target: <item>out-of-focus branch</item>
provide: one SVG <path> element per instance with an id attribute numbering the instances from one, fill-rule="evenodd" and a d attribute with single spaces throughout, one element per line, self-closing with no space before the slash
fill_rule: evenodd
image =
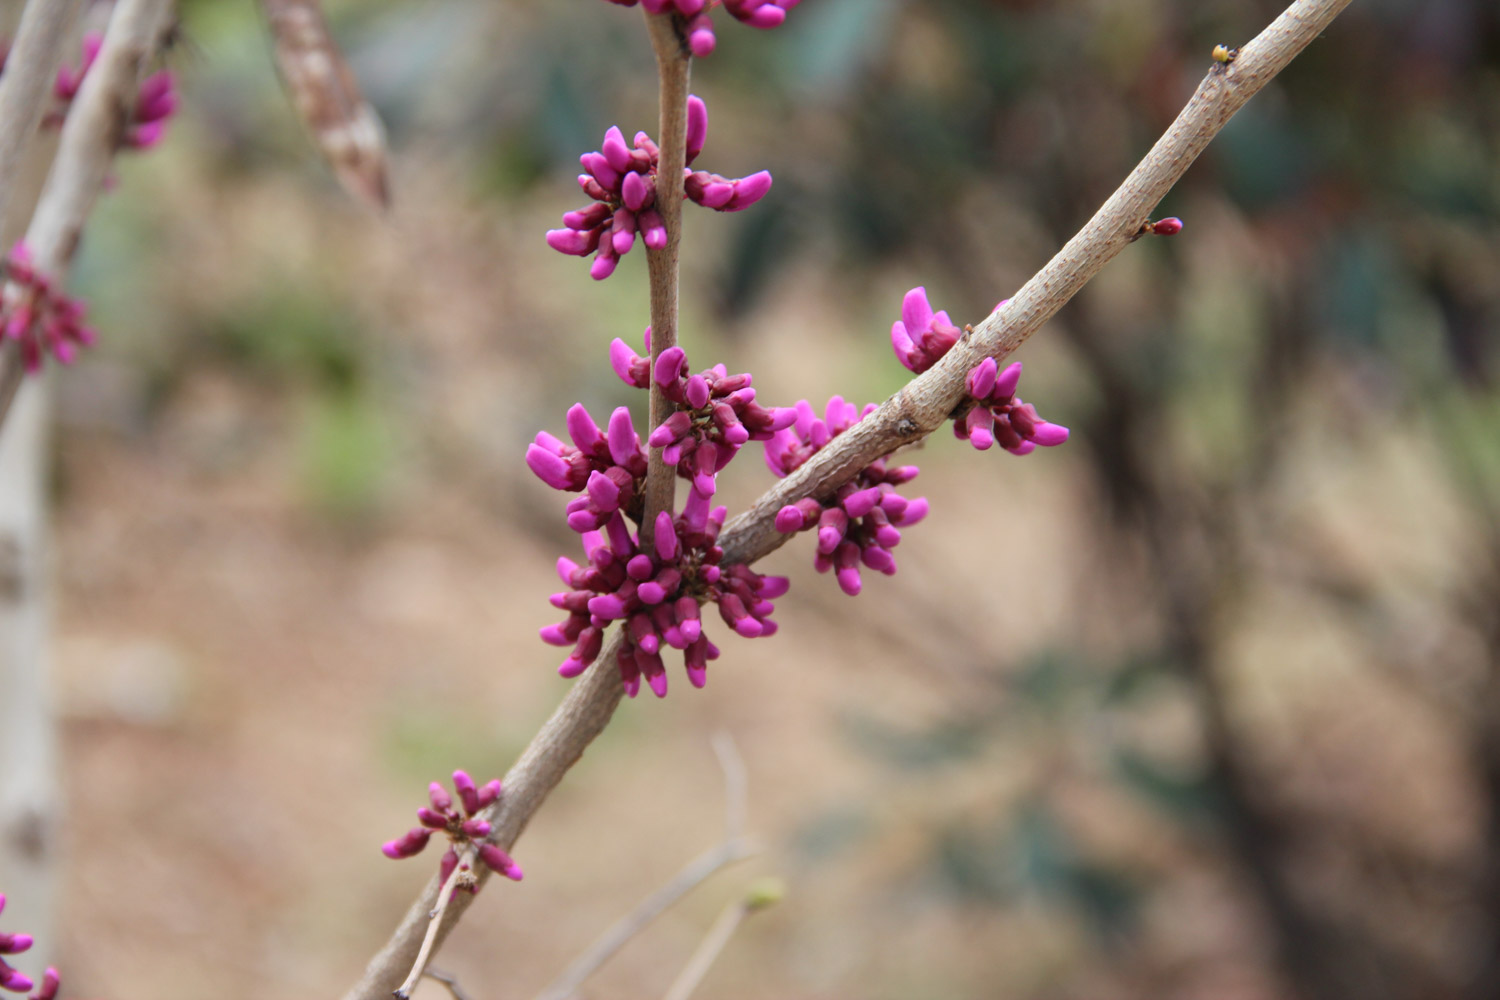
<path id="1" fill-rule="evenodd" d="M 942 425 L 963 396 L 967 372 L 985 356 L 1006 357 L 1079 291 L 1088 280 L 1131 242 L 1150 212 L 1236 112 L 1324 30 L 1352 0 L 1297 0 L 1228 65 L 1215 64 L 1173 125 L 1085 227 L 1013 297 L 1010 306 L 985 320 L 935 367 L 916 378 L 873 413 L 835 439 L 728 525 L 720 539 L 726 562 L 751 562 L 778 548 L 783 538 L 774 530 L 774 516 L 781 507 L 805 496 L 827 496 L 874 459 L 921 439 Z M 598 658 L 598 665 L 581 677 L 505 780 L 507 792 L 495 808 L 495 841 L 508 848 L 547 795 L 608 722 L 623 692 L 619 677 L 608 668 L 620 637 L 616 629 Z M 403 977 L 419 947 L 437 887 L 430 883 L 345 1000 L 382 1000 Z M 440 937 L 464 912 L 463 900 L 454 902 Z"/>
<path id="2" fill-rule="evenodd" d="M 389 196 L 385 132 L 376 111 L 364 98 L 354 74 L 332 36 L 318 0 L 261 0 L 270 28 L 277 65 L 296 108 L 343 187 L 353 195 L 382 209 L 389 205 Z"/>
<path id="3" fill-rule="evenodd" d="M 726 789 L 726 827 L 724 840 L 686 866 L 668 882 L 653 892 L 607 930 L 556 979 L 538 994 L 537 1000 L 570 1000 L 585 981 L 664 912 L 718 871 L 756 853 L 754 842 L 743 833 L 748 802 L 744 764 L 732 739 L 724 732 L 714 738 L 714 749 L 725 775 Z"/>
<path id="4" fill-rule="evenodd" d="M 78 0 L 29 0 L 22 15 L 14 45 L 7 56 L 4 75 L 0 75 L 0 222 L 6 219 L 20 166 L 30 142 L 37 132 L 46 104 L 46 97 L 54 81 L 69 28 L 79 8 Z"/>
<path id="5" fill-rule="evenodd" d="M 63 125 L 58 151 L 25 238 L 37 270 L 61 288 L 80 241 L 84 225 L 102 189 L 115 153 L 120 149 L 134 109 L 137 90 L 145 68 L 168 26 L 173 0 L 120 0 L 110 19 L 99 56 L 87 75 Z M 0 351 L 0 425 L 24 376 L 24 365 L 16 343 L 6 343 Z M 17 293 L 9 285 L 3 293 L 8 299 Z"/>
<path id="6" fill-rule="evenodd" d="M 779 901 L 783 890 L 779 880 L 771 879 L 750 888 L 743 897 L 729 904 L 722 912 L 664 996 L 664 1000 L 687 1000 L 695 992 L 735 933 L 748 917 Z"/>

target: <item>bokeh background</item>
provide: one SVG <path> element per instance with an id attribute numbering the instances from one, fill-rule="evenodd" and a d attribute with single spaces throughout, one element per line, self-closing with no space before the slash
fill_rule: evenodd
<path id="1" fill-rule="evenodd" d="M 805 538 L 766 561 L 794 579 L 775 639 L 727 642 L 706 690 L 628 703 L 518 842 L 522 885 L 491 884 L 438 960 L 477 999 L 530 998 L 613 920 L 721 835 L 724 785 L 709 740 L 727 730 L 748 762 L 750 822 L 766 852 L 712 881 L 636 941 L 585 989 L 593 998 L 659 996 L 719 910 L 759 874 L 785 878 L 786 900 L 744 926 L 702 991 L 720 999 L 1494 1000 L 1500 992 L 1500 14 L 1492 0 L 1361 0 L 1234 121 L 1162 206 L 1186 232 L 1133 245 L 1023 349 L 1025 398 L 1075 432 L 1068 446 L 1017 460 L 936 436 L 915 456 L 933 513 L 899 548 L 900 572 L 851 599 L 813 571 Z M 611 125 L 655 129 L 655 73 L 638 12 L 590 0 L 346 0 L 328 5 L 335 31 L 390 131 L 395 207 L 381 217 L 346 199 L 321 163 L 278 86 L 258 8 L 248 0 L 195 0 L 171 56 L 187 99 L 163 149 L 128 158 L 94 218 L 75 274 L 104 342 L 57 382 L 54 454 L 56 670 L 67 806 L 54 952 L 76 996 L 164 1000 L 342 995 L 426 880 L 435 857 L 393 864 L 377 848 L 408 827 L 426 782 L 458 767 L 500 775 L 567 690 L 535 629 L 552 620 L 553 560 L 577 548 L 551 493 L 522 464 L 525 444 L 581 399 L 597 414 L 637 400 L 607 368 L 610 338 L 638 339 L 647 317 L 643 255 L 602 284 L 541 240 L 578 198 L 575 161 Z M 808 0 L 771 34 L 722 23 L 719 51 L 693 72 L 712 113 L 705 167 L 730 175 L 771 168 L 773 193 L 745 215 L 687 214 L 683 339 L 694 362 L 753 372 L 763 401 L 881 400 L 904 381 L 886 338 L 905 289 L 921 283 L 960 321 L 975 321 L 1052 256 L 1165 128 L 1205 71 L 1213 44 L 1247 40 L 1281 8 L 1260 0 Z M 723 477 L 732 510 L 771 482 L 753 452 Z"/>

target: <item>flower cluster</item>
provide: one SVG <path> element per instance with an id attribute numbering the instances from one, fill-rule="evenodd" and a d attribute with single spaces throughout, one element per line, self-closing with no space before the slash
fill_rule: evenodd
<path id="1" fill-rule="evenodd" d="M 545 432 L 539 432 L 526 454 L 526 463 L 543 482 L 555 489 L 584 494 L 567 505 L 568 526 L 580 532 L 598 529 L 617 511 L 639 516 L 639 485 L 647 473 L 647 456 L 627 407 L 618 407 L 612 414 L 606 431 L 601 430 L 580 402 L 567 412 L 567 424 L 572 446 Z"/>
<path id="2" fill-rule="evenodd" d="M 35 987 L 32 980 L 8 964 L 3 956 L 23 953 L 32 947 L 34 940 L 31 935 L 20 933 L 10 934 L 0 933 L 0 989 L 23 994 Z M 59 974 L 56 969 L 49 967 L 44 974 L 42 985 L 30 996 L 28 1000 L 55 1000 L 60 986 Z M 0 911 L 4 910 L 6 897 L 0 892 Z"/>
<path id="3" fill-rule="evenodd" d="M 734 18 L 752 27 L 766 29 L 777 27 L 785 20 L 786 12 L 796 6 L 801 0 L 608 0 L 618 5 L 632 7 L 641 1 L 649 13 L 658 14 L 674 11 L 684 19 L 684 33 L 693 54 L 700 58 L 711 54 L 716 46 L 716 38 L 710 14 L 714 8 L 720 6 Z"/>
<path id="4" fill-rule="evenodd" d="M 968 373 L 967 384 L 970 400 L 954 420 L 955 435 L 961 440 L 968 440 L 977 450 L 986 450 L 996 444 L 1015 455 L 1027 455 L 1038 446 L 1050 447 L 1062 444 L 1069 438 L 1068 428 L 1042 420 L 1033 406 L 1014 396 L 1023 367 L 1018 361 L 1000 372 L 996 359 L 986 358 Z M 893 349 L 899 361 L 912 372 L 924 373 L 946 354 L 966 331 L 957 329 L 944 311 L 933 312 L 924 287 L 909 290 L 903 301 L 902 318 L 893 324 L 891 335 Z M 1166 219 L 1147 225 L 1147 230 L 1154 225 L 1161 234 L 1171 235 L 1181 230 L 1180 220 Z M 1009 302 L 1007 298 L 995 306 L 997 312 Z"/>
<path id="5" fill-rule="evenodd" d="M 689 682 L 700 689 L 706 682 L 707 663 L 720 653 L 703 631 L 699 605 L 714 602 L 724 622 L 744 637 L 770 636 L 777 631 L 772 600 L 788 592 L 787 578 L 762 576 L 742 564 L 720 566 L 724 553 L 716 542 L 728 511 L 723 506 L 709 510 L 707 497 L 692 489 L 679 518 L 662 511 L 655 520 L 652 545 L 644 549 L 621 515 L 616 514 L 601 532 L 589 532 L 582 537 L 587 562 L 582 566 L 565 557 L 558 560 L 558 574 L 569 590 L 552 596 L 552 604 L 570 615 L 564 622 L 541 629 L 541 638 L 550 645 L 574 647 L 558 671 L 563 677 L 576 677 L 594 663 L 602 649 L 605 628 L 620 621 L 625 630 L 615 658 L 628 696 L 637 696 L 642 678 L 659 698 L 667 693 L 667 679 L 661 653 L 663 645 L 682 651 Z"/>
<path id="6" fill-rule="evenodd" d="M 883 457 L 865 468 L 824 503 L 809 497 L 784 507 L 776 514 L 775 527 L 784 535 L 817 528 L 816 569 L 823 574 L 833 569 L 841 589 L 853 597 L 863 588 L 859 564 L 890 576 L 897 567 L 891 550 L 901 541 L 900 527 L 915 525 L 927 515 L 930 506 L 925 498 L 907 499 L 895 490 L 914 479 L 920 471 L 914 466 L 890 467 Z M 766 461 L 774 473 L 784 478 L 834 438 L 877 408 L 871 403 L 861 410 L 837 396 L 830 399 L 820 420 L 807 400 L 800 401 L 795 408 L 795 423 L 774 435 L 766 446 Z"/>
<path id="7" fill-rule="evenodd" d="M 147 77 L 140 83 L 131 121 L 123 136 L 124 148 L 143 150 L 158 144 L 165 134 L 166 121 L 176 110 L 179 101 L 171 71 L 162 70 Z M 76 71 L 65 65 L 59 68 L 53 92 L 65 109 L 51 112 L 44 119 L 44 126 L 58 127 L 66 116 L 66 108 L 78 94 L 85 78 L 97 59 L 103 40 L 99 34 L 91 33 L 84 38 L 82 59 Z"/>
<path id="8" fill-rule="evenodd" d="M 663 219 L 656 207 L 656 182 L 661 150 L 645 132 L 637 132 L 632 146 L 627 144 L 618 126 L 608 129 L 600 150 L 581 155 L 580 160 L 585 172 L 578 177 L 579 185 L 595 203 L 563 215 L 564 228 L 547 232 L 548 245 L 562 253 L 579 256 L 595 255 L 589 274 L 598 281 L 612 275 L 620 258 L 633 248 L 638 234 L 651 250 L 666 246 L 667 234 Z M 686 197 L 708 208 L 726 212 L 743 210 L 762 198 L 771 187 L 772 177 L 765 170 L 741 179 L 727 179 L 718 175 L 684 168 Z M 690 95 L 687 106 L 686 162 L 691 165 L 703 148 L 707 132 L 707 109 L 701 99 Z"/>
<path id="9" fill-rule="evenodd" d="M 951 321 L 946 311 L 934 311 L 929 302 L 925 288 L 920 286 L 909 291 L 904 298 L 902 306 L 902 318 L 893 324 L 891 332 L 892 347 L 899 361 L 908 369 L 919 374 L 928 370 L 956 344 L 963 333 Z"/>
<path id="10" fill-rule="evenodd" d="M 619 337 L 611 343 L 610 361 L 619 378 L 635 388 L 648 389 L 653 381 L 678 409 L 650 434 L 647 444 L 663 450 L 663 459 L 706 500 L 716 492 L 716 476 L 748 441 L 764 441 L 793 422 L 796 412 L 783 408 L 768 409 L 757 403 L 750 373 L 730 375 L 721 363 L 699 374 L 690 374 L 685 351 L 676 345 L 660 353 L 653 369 L 650 359 L 650 327 L 645 332 L 646 357 L 639 356 Z"/>
<path id="11" fill-rule="evenodd" d="M 967 386 L 970 396 L 976 403 L 964 417 L 954 421 L 955 435 L 961 440 L 967 439 L 977 450 L 986 450 L 996 443 L 1014 455 L 1027 455 L 1038 446 L 1051 447 L 1063 444 L 1069 437 L 1069 428 L 1042 420 L 1033 405 L 1024 403 L 1015 393 L 1022 371 L 1022 363 L 1012 363 L 1002 372 L 994 358 L 985 358 L 967 376 Z"/>
<path id="12" fill-rule="evenodd" d="M 5 275 L 14 290 L 0 306 L 0 338 L 18 341 L 27 372 L 35 373 L 40 370 L 45 356 L 50 352 L 60 363 L 69 364 L 75 359 L 79 347 L 92 345 L 97 339 L 95 332 L 84 324 L 85 307 L 80 300 L 69 298 L 53 287 L 49 279 L 35 269 L 29 249 L 24 242 L 17 242 L 5 261 Z"/>
<path id="13" fill-rule="evenodd" d="M 453 772 L 453 784 L 461 809 L 455 807 L 453 796 L 437 781 L 429 785 L 430 807 L 420 807 L 417 812 L 421 826 L 412 829 L 402 837 L 384 844 L 381 851 L 389 858 L 400 859 L 414 856 L 424 851 L 434 831 L 445 833 L 450 845 L 440 862 L 440 877 L 445 884 L 455 870 L 462 870 L 454 891 L 461 888 L 476 893 L 479 884 L 469 867 L 468 849 L 472 846 L 475 856 L 493 871 L 514 881 L 523 879 L 522 869 L 498 846 L 485 840 L 492 833 L 491 823 L 477 817 L 479 813 L 497 800 L 503 791 L 499 780 L 492 780 L 480 788 L 464 770 Z"/>

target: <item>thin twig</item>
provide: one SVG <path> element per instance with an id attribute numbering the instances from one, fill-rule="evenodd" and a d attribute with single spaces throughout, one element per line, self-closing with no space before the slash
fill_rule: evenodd
<path id="1" fill-rule="evenodd" d="M 64 121 L 58 151 L 26 235 L 36 270 L 61 288 L 81 237 L 83 227 L 102 189 L 113 158 L 121 144 L 133 112 L 137 90 L 146 65 L 168 26 L 173 0 L 120 0 L 110 19 L 102 47 Z M 9 342 L 0 349 L 0 425 L 4 420 L 25 373 L 18 345 Z M 3 291 L 7 302 L 18 292 L 12 285 Z"/>
<path id="2" fill-rule="evenodd" d="M 425 977 L 437 981 L 445 986 L 454 1000 L 473 1000 L 462 988 L 455 975 L 445 971 L 429 968 L 424 973 Z"/>
<path id="3" fill-rule="evenodd" d="M 462 855 L 441 887 L 436 905 L 429 915 L 428 929 L 408 977 L 394 992 L 395 996 L 404 1000 L 409 997 L 424 974 L 428 960 L 436 941 L 438 929 L 458 887 L 460 879 L 467 875 L 471 877 L 476 853 L 472 848 Z"/>
<path id="4" fill-rule="evenodd" d="M 726 732 L 714 736 L 713 747 L 724 772 L 726 787 L 726 820 L 725 839 L 686 866 L 668 882 L 654 891 L 608 929 L 557 978 L 537 995 L 537 1000 L 570 1000 L 586 980 L 659 916 L 718 871 L 757 853 L 757 846 L 743 833 L 747 806 L 747 786 L 744 764 L 732 739 Z"/>
<path id="5" fill-rule="evenodd" d="M 746 900 L 736 900 L 725 908 L 666 993 L 663 1000 L 687 1000 L 700 984 L 742 923 L 755 910 Z"/>
<path id="6" fill-rule="evenodd" d="M 807 495 L 827 495 L 876 457 L 913 442 L 940 426 L 963 394 L 967 371 L 986 355 L 1005 357 L 1059 309 L 1109 260 L 1122 251 L 1148 214 L 1234 114 L 1322 32 L 1352 0 L 1297 0 L 1227 66 L 1215 65 L 1173 125 L 1093 219 L 1014 298 L 1010 306 L 983 322 L 935 368 L 913 380 L 877 411 L 841 435 L 727 526 L 720 540 L 728 561 L 754 561 L 780 545 L 773 518 L 781 506 Z M 508 849 L 542 802 L 608 722 L 623 692 L 616 671 L 594 668 L 581 677 L 505 779 L 507 793 L 494 811 L 492 839 Z M 423 935 L 435 885 L 430 884 L 348 994 L 345 1000 L 380 1000 L 404 974 Z M 601 667 L 611 662 L 621 634 L 616 628 L 599 656 Z M 464 912 L 462 899 L 450 911 L 438 940 Z"/>
<path id="7" fill-rule="evenodd" d="M 647 248 L 650 294 L 652 371 L 660 354 L 678 342 L 679 261 L 686 158 L 686 121 L 691 57 L 681 37 L 676 14 L 644 14 L 658 65 L 659 83 L 659 164 L 657 178 L 656 206 L 667 231 L 667 244 L 657 251 Z M 642 547 L 650 546 L 658 513 L 674 511 L 676 471 L 664 461 L 662 448 L 651 448 L 645 490 L 645 510 L 640 527 Z M 649 429 L 655 430 L 676 409 L 653 378 L 650 390 Z"/>

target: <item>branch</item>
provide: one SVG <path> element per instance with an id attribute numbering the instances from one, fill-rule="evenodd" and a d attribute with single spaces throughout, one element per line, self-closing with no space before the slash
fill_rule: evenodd
<path id="1" fill-rule="evenodd" d="M 46 99 L 57 73 L 69 27 L 79 7 L 78 0 L 30 0 L 23 13 L 14 45 L 5 61 L 4 74 L 0 76 L 0 220 L 5 220 L 21 163 L 31 140 L 35 137 L 46 105 Z"/>
<path id="2" fill-rule="evenodd" d="M 581 985 L 632 939 L 692 890 L 723 868 L 753 855 L 757 849 L 743 831 L 746 812 L 746 782 L 743 762 L 732 739 L 725 732 L 715 736 L 713 745 L 725 775 L 726 787 L 726 828 L 724 840 L 685 867 L 671 880 L 657 889 L 608 929 L 555 980 L 538 994 L 537 1000 L 571 1000 Z"/>
<path id="3" fill-rule="evenodd" d="M 651 339 L 650 352 L 653 372 L 660 353 L 677 344 L 680 243 L 686 152 L 687 102 L 691 59 L 679 32 L 675 14 L 644 14 L 658 65 L 660 91 L 659 162 L 655 203 L 667 231 L 667 244 L 659 250 L 647 249 L 650 286 Z M 662 448 L 651 448 L 645 490 L 645 506 L 640 528 L 642 548 L 650 546 L 658 513 L 674 511 L 676 470 L 664 462 Z M 651 382 L 648 433 L 667 419 L 676 408 L 653 378 Z"/>
<path id="4" fill-rule="evenodd" d="M 58 151 L 25 238 L 38 270 L 61 288 L 80 241 L 83 227 L 105 182 L 114 155 L 120 147 L 133 112 L 137 90 L 145 66 L 166 30 L 173 0 L 120 0 L 110 19 L 101 50 L 63 124 Z M 25 373 L 18 345 L 12 342 L 0 346 L 0 424 L 4 420 Z M 12 285 L 3 291 L 7 300 L 17 293 Z"/>
<path id="5" fill-rule="evenodd" d="M 1088 224 L 1014 296 L 1008 308 L 986 319 L 935 367 L 912 381 L 875 412 L 843 433 L 729 524 L 720 538 L 726 563 L 754 561 L 780 546 L 782 539 L 774 528 L 774 516 L 782 506 L 806 496 L 827 496 L 872 460 L 918 440 L 941 425 L 964 394 L 966 373 L 986 355 L 1002 358 L 1012 352 L 1130 242 L 1150 212 L 1236 112 L 1323 31 L 1352 0 L 1297 0 L 1228 65 L 1215 64 L 1174 124 Z M 618 646 L 620 630 L 613 631 L 595 666 L 581 677 L 505 779 L 506 793 L 495 807 L 493 840 L 508 848 L 556 784 L 608 722 L 623 692 L 617 673 L 606 668 Z M 382 1000 L 400 982 L 417 951 L 437 887 L 430 883 L 345 1000 Z M 466 909 L 466 898 L 452 905 L 438 941 Z"/>
<path id="6" fill-rule="evenodd" d="M 744 897 L 729 904 L 722 912 L 669 989 L 663 1000 L 687 1000 L 693 994 L 742 923 L 751 915 L 779 901 L 783 891 L 779 880 L 770 879 L 751 886 Z"/>

